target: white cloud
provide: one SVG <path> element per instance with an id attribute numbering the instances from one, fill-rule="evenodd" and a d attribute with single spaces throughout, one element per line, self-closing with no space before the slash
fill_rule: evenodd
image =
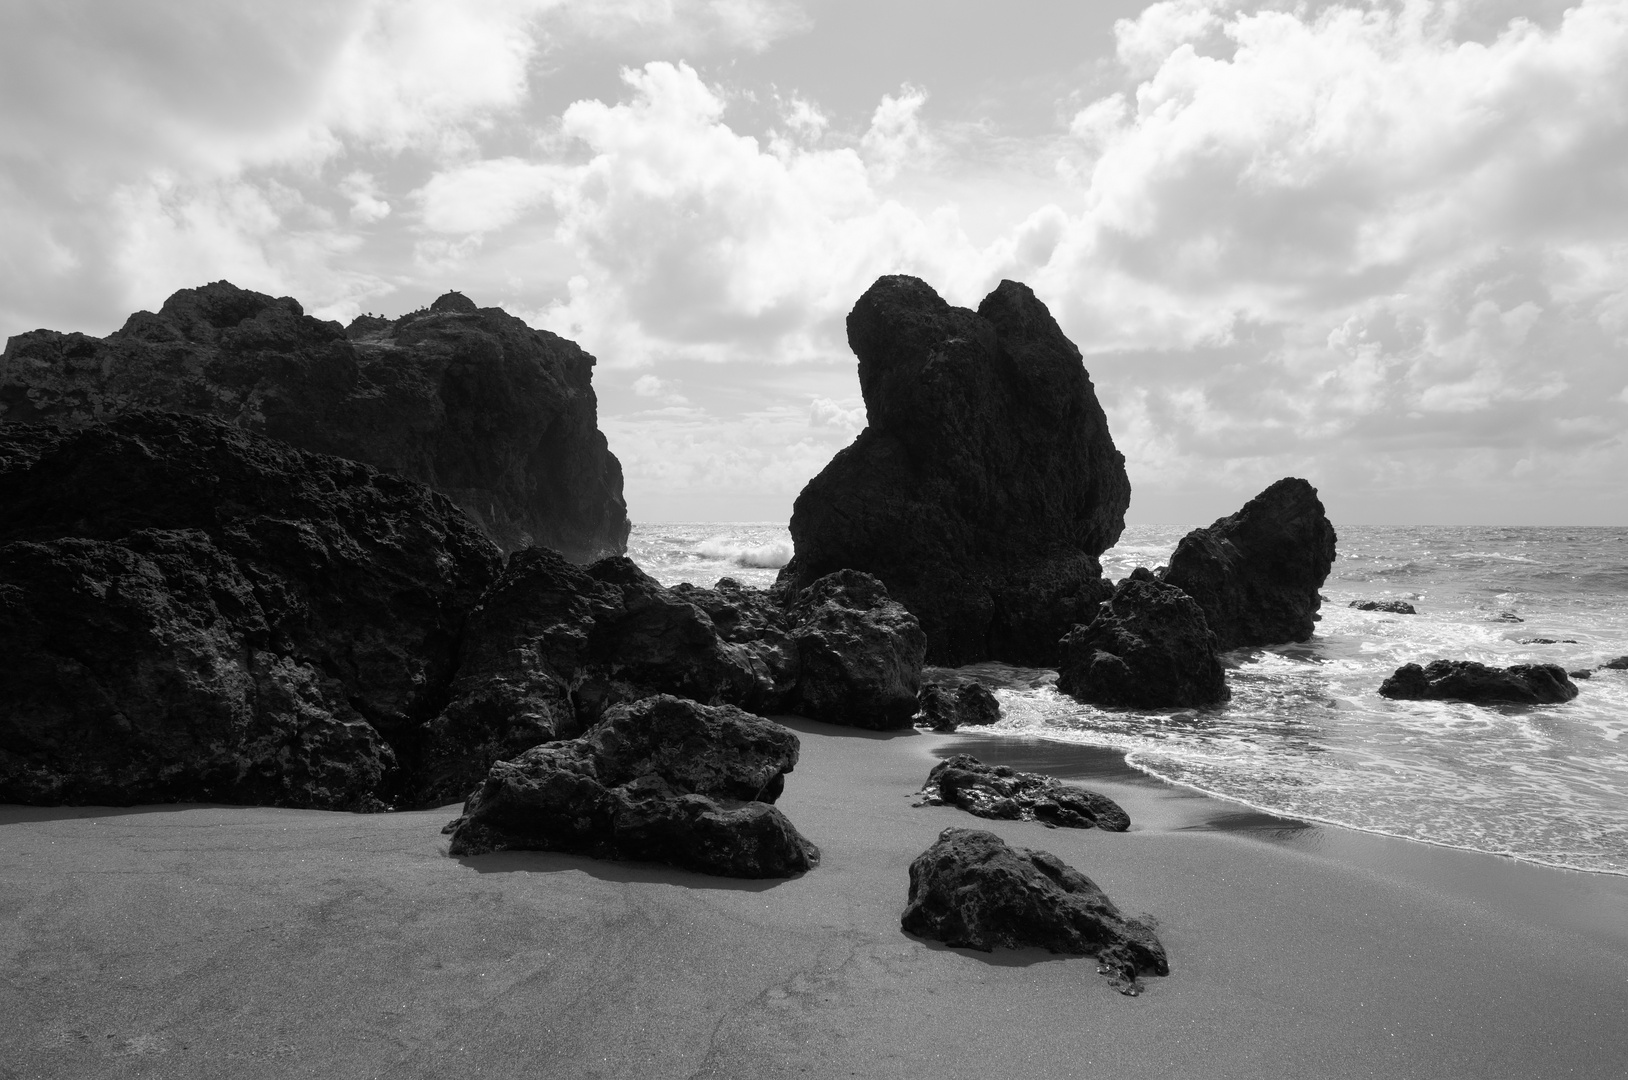
<path id="1" fill-rule="evenodd" d="M 817 397 L 810 404 L 809 423 L 812 428 L 834 428 L 851 436 L 856 434 L 867 426 L 867 411 L 862 400 L 837 401 L 829 398 Z"/>
<path id="2" fill-rule="evenodd" d="M 861 146 L 882 181 L 891 180 L 906 164 L 923 159 L 931 152 L 932 142 L 923 129 L 919 115 L 927 99 L 926 91 L 906 84 L 897 96 L 885 95 L 873 113 L 870 126 L 861 139 Z"/>

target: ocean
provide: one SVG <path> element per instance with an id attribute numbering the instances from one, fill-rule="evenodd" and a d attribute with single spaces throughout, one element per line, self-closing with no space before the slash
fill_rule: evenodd
<path id="1" fill-rule="evenodd" d="M 1095 708 L 1057 693 L 1052 671 L 985 663 L 960 670 L 994 689 L 1004 714 L 993 733 L 1119 749 L 1130 765 L 1156 777 L 1269 813 L 1583 871 L 1628 874 L 1628 671 L 1596 671 L 1573 702 L 1545 708 L 1389 701 L 1376 695 L 1380 682 L 1404 662 L 1462 658 L 1496 665 L 1548 661 L 1576 671 L 1628 653 L 1628 529 L 1545 527 L 1339 527 L 1338 551 L 1316 635 L 1308 642 L 1228 653 L 1231 703 L 1216 709 L 1147 711 Z M 723 576 L 766 587 L 793 552 L 788 530 L 776 523 L 659 523 L 634 526 L 629 555 L 663 584 L 710 585 Z M 1131 526 L 1103 559 L 1104 575 L 1118 581 L 1138 565 L 1161 566 L 1189 526 Z M 1357 599 L 1406 599 L 1419 610 L 1415 616 L 1359 611 L 1347 605 Z"/>

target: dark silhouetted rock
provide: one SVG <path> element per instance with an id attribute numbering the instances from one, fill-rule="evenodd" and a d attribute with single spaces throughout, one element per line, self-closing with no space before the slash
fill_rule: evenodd
<path id="1" fill-rule="evenodd" d="M 1001 718 L 999 702 L 989 690 L 976 682 L 967 682 L 958 684 L 924 683 L 918 693 L 918 706 L 920 721 L 938 732 L 953 732 L 962 726 L 986 726 L 998 723 Z"/>
<path id="2" fill-rule="evenodd" d="M 1512 611 L 1502 611 L 1488 617 L 1487 621 L 1509 623 L 1522 623 L 1526 620 Z"/>
<path id="3" fill-rule="evenodd" d="M 857 302 L 847 321 L 849 343 L 856 355 L 869 426 L 798 495 L 790 524 L 796 555 L 781 573 L 780 582 L 798 589 L 835 570 L 850 568 L 875 574 L 923 626 L 930 662 L 952 666 L 988 659 L 1049 666 L 1056 662 L 1058 639 L 1075 623 L 1086 622 L 1106 592 L 1097 559 L 1121 534 L 1130 485 L 1079 353 L 1028 287 L 1006 280 L 973 311 L 949 306 L 926 283 L 909 276 L 880 278 Z"/>
<path id="4" fill-rule="evenodd" d="M 1149 708 L 1206 706 L 1226 701 L 1230 697 L 1215 639 L 1197 602 L 1177 588 L 1153 580 L 1145 570 L 1120 582 L 1092 622 L 1071 632 L 1062 640 L 1063 658 L 1059 669 L 1058 690 L 1092 704 Z"/>
<path id="5" fill-rule="evenodd" d="M 1580 693 L 1563 668 L 1552 664 L 1521 664 L 1502 669 L 1489 667 L 1478 662 L 1459 660 L 1437 660 L 1424 667 L 1411 663 L 1402 666 L 1380 686 L 1379 693 L 1386 698 L 1413 700 L 1458 700 L 1473 703 L 1557 704 L 1574 699 Z"/>
<path id="6" fill-rule="evenodd" d="M 980 817 L 1005 820 L 1033 820 L 1060 827 L 1093 828 L 1122 832 L 1129 828 L 1130 818 L 1120 806 L 1105 796 L 1063 782 L 1043 774 L 1019 772 L 1005 766 L 988 766 L 972 755 L 959 754 L 934 765 L 915 805 L 952 805 Z"/>
<path id="7" fill-rule="evenodd" d="M 1336 553 L 1336 534 L 1313 487 L 1305 480 L 1288 477 L 1269 486 L 1236 513 L 1190 533 L 1179 542 L 1161 579 L 1197 600 L 1222 652 L 1238 647 L 1308 640 L 1312 635 L 1321 598 L 1319 591 L 1329 572 Z"/>
<path id="8" fill-rule="evenodd" d="M 1519 644 L 1537 644 L 1541 645 L 1560 644 L 1579 644 L 1580 642 L 1575 639 L 1557 639 L 1541 637 L 1534 637 L 1517 639 Z"/>
<path id="9" fill-rule="evenodd" d="M 1586 680 L 1592 677 L 1592 671 L 1588 669 L 1581 669 L 1567 672 L 1568 676 L 1574 680 Z"/>
<path id="10" fill-rule="evenodd" d="M 871 729 L 896 729 L 910 726 L 916 712 L 925 640 L 916 618 L 892 599 L 876 577 L 848 569 L 826 575 L 798 593 L 789 605 L 790 639 L 797 656 L 797 682 L 784 703 L 788 710 L 824 722 Z"/>
<path id="11" fill-rule="evenodd" d="M 210 418 L 138 412 L 79 430 L 14 424 L 0 427 L 0 727 L 0 801 L 44 804 L 215 801 L 332 808 L 366 807 L 413 796 L 425 723 L 435 715 L 452 672 L 464 619 L 499 569 L 500 553 L 449 501 L 418 484 L 351 461 L 305 453 Z"/>
<path id="12" fill-rule="evenodd" d="M 910 864 L 909 901 L 900 922 L 906 933 L 989 952 L 996 948 L 1040 947 L 1055 953 L 1095 956 L 1099 969 L 1124 994 L 1140 992 L 1139 974 L 1167 975 L 1169 968 L 1165 951 L 1149 926 L 1124 916 L 1095 883 L 1048 852 L 1012 847 L 987 831 L 950 828 Z"/>
<path id="13" fill-rule="evenodd" d="M 1621 656 L 1608 661 L 1601 665 L 1602 669 L 1615 670 L 1628 670 L 1628 656 Z"/>
<path id="14" fill-rule="evenodd" d="M 749 878 L 788 877 L 818 865 L 819 853 L 773 805 L 798 758 L 799 740 L 787 728 L 729 706 L 708 706 L 666 695 L 615 706 L 580 738 L 534 747 L 513 760 L 497 762 L 451 826 L 451 855 L 463 856 L 507 849 L 549 850 L 585 854 L 600 858 L 657 861 L 708 874 Z"/>
<path id="15" fill-rule="evenodd" d="M 1395 614 L 1416 615 L 1417 611 L 1412 604 L 1404 601 L 1384 600 L 1352 600 L 1348 606 L 1363 611 L 1377 611 Z"/>
<path id="16" fill-rule="evenodd" d="M 174 293 L 157 313 L 138 312 L 106 339 L 41 330 L 12 337 L 0 359 L 0 421 L 80 426 L 136 410 L 153 409 L 217 416 L 249 431 L 306 449 L 357 460 L 427 484 L 447 495 L 507 552 L 533 544 L 556 548 L 578 562 L 624 551 L 628 530 L 620 466 L 597 427 L 597 402 L 590 382 L 595 359 L 573 343 L 453 292 L 400 320 L 361 317 L 348 328 L 306 316 L 297 301 L 250 292 L 223 281 Z"/>
<path id="17" fill-rule="evenodd" d="M 755 712 L 770 713 L 782 711 L 795 686 L 800 672 L 797 643 L 791 638 L 792 619 L 774 594 L 767 590 L 748 587 L 731 578 L 722 578 L 710 590 L 683 583 L 672 587 L 673 594 L 703 609 L 712 620 L 718 634 L 726 642 L 739 646 L 753 670 L 760 691 L 743 706 Z"/>

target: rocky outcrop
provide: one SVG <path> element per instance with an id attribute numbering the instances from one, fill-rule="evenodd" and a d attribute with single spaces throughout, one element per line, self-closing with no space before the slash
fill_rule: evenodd
<path id="1" fill-rule="evenodd" d="M 773 805 L 798 758 L 799 740 L 787 728 L 728 706 L 707 706 L 665 695 L 614 706 L 581 738 L 534 747 L 512 761 L 498 761 L 465 806 L 463 815 L 448 826 L 451 855 L 465 856 L 506 849 L 562 851 L 609 859 L 659 861 L 702 873 L 745 878 L 788 877 L 816 866 L 820 854 Z"/>
<path id="2" fill-rule="evenodd" d="M 1348 606 L 1361 611 L 1375 611 L 1395 614 L 1416 615 L 1417 611 L 1412 604 L 1404 601 L 1384 600 L 1356 600 L 1350 602 Z"/>
<path id="3" fill-rule="evenodd" d="M 798 671 L 795 685 L 784 701 L 786 710 L 835 724 L 882 730 L 909 727 L 915 716 L 925 641 L 917 619 L 890 598 L 881 582 L 869 575 L 845 569 L 825 576 L 797 594 L 788 607 L 790 638 L 796 653 Z"/>
<path id="4" fill-rule="evenodd" d="M 1614 658 L 1601 665 L 1601 669 L 1612 670 L 1628 670 L 1628 655 Z"/>
<path id="5" fill-rule="evenodd" d="M 213 419 L 141 412 L 90 427 L 0 426 L 0 728 L 0 802 L 116 804 L 198 800 L 359 809 L 412 797 L 425 724 L 439 710 L 465 617 L 499 569 L 500 553 L 449 501 L 420 485 L 351 461 L 302 452 Z"/>
<path id="6" fill-rule="evenodd" d="M 1102 705 L 1148 708 L 1210 706 L 1230 698 L 1216 641 L 1197 602 L 1176 587 L 1156 581 L 1146 568 L 1140 568 L 1120 583 L 1089 625 L 1076 628 L 1063 639 L 1057 689 L 1082 701 Z"/>
<path id="7" fill-rule="evenodd" d="M 1335 558 L 1336 535 L 1315 489 L 1303 479 L 1287 478 L 1271 485 L 1237 512 L 1181 539 L 1160 579 L 1192 596 L 1199 604 L 1221 650 L 1310 639 L 1321 600 L 1320 591 Z"/>
<path id="8" fill-rule="evenodd" d="M 938 732 L 950 733 L 962 726 L 988 726 L 998 723 L 1001 718 L 999 702 L 989 690 L 976 682 L 952 683 L 934 683 L 924 683 L 917 695 L 919 722 Z"/>
<path id="9" fill-rule="evenodd" d="M 1124 916 L 1092 880 L 1047 852 L 1009 846 L 997 836 L 986 831 L 951 828 L 911 863 L 908 903 L 900 923 L 908 933 L 982 951 L 1030 946 L 1058 953 L 1094 956 L 1100 970 L 1122 994 L 1140 993 L 1140 974 L 1167 975 L 1169 968 L 1166 952 L 1149 925 Z"/>
<path id="10" fill-rule="evenodd" d="M 929 662 L 951 666 L 989 659 L 1051 666 L 1057 661 L 1057 641 L 1074 623 L 1087 622 L 1106 592 L 1097 558 L 1120 536 L 1131 487 L 1079 353 L 1028 287 L 1006 280 L 974 311 L 949 306 L 923 281 L 902 275 L 880 278 L 858 301 L 847 320 L 849 343 L 856 355 L 869 426 L 798 495 L 790 524 L 796 555 L 781 573 L 780 583 L 798 589 L 835 570 L 850 568 L 874 574 L 923 625 Z"/>
<path id="11" fill-rule="evenodd" d="M 925 785 L 917 795 L 916 806 L 953 805 L 982 818 L 1039 821 L 1049 825 L 1074 828 L 1099 828 L 1123 833 L 1131 823 L 1124 810 L 1107 797 L 1042 774 L 1019 772 L 1005 766 L 990 766 L 971 755 L 959 754 L 938 763 L 930 772 Z"/>
<path id="12" fill-rule="evenodd" d="M 1556 704 L 1571 700 L 1580 692 L 1561 666 L 1550 664 L 1523 664 L 1500 669 L 1465 660 L 1437 660 L 1424 667 L 1413 663 L 1404 665 L 1382 683 L 1378 693 L 1387 698 L 1411 700 L 1456 700 L 1480 704 L 1508 703 L 1521 704 Z"/>
<path id="13" fill-rule="evenodd" d="M 597 427 L 597 403 L 590 381 L 595 359 L 573 343 L 453 292 L 401 319 L 358 318 L 349 328 L 305 315 L 298 301 L 247 291 L 223 281 L 174 293 L 157 313 L 139 311 L 107 338 L 42 330 L 12 337 L 0 359 L 0 422 L 81 426 L 137 410 L 158 409 L 219 417 L 247 431 L 312 451 L 345 457 L 427 484 L 448 496 L 507 552 L 534 544 L 555 548 L 577 562 L 624 552 L 629 529 L 620 466 Z"/>

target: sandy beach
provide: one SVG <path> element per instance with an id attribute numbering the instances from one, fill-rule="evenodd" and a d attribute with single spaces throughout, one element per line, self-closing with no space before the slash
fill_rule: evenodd
<path id="1" fill-rule="evenodd" d="M 124 809 L 0 807 L 0 1077 L 989 1077 L 1622 1077 L 1628 1066 L 1628 879 L 1551 870 L 1499 858 L 1274 819 L 1141 777 L 1110 752 L 914 731 L 885 737 L 796 720 L 803 756 L 779 805 L 823 851 L 823 865 L 798 880 L 745 882 L 539 852 L 449 859 L 440 827 L 458 808 L 374 816 L 236 807 L 171 806 Z M 919 941 L 900 932 L 909 861 L 950 825 L 989 828 L 1015 843 L 1049 850 L 1093 877 L 1126 912 L 1154 916 L 1173 968 L 1136 999 L 1116 994 L 1089 960 L 1028 951 L 982 954 Z M 939 755 L 958 750 L 1078 780 L 1120 801 L 1134 821 L 1127 835 L 978 820 L 952 808 L 911 808 L 909 797 Z"/>

